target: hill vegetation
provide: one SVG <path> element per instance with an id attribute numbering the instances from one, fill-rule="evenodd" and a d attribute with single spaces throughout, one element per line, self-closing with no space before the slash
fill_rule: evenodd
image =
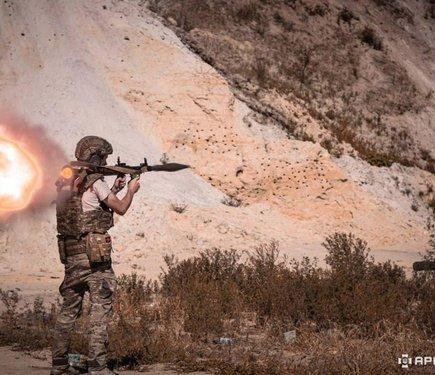
<path id="1" fill-rule="evenodd" d="M 276 243 L 260 245 L 252 255 L 245 256 L 235 251 L 209 250 L 180 262 L 172 256 L 165 256 L 166 268 L 161 274 L 159 282 L 147 280 L 134 274 L 121 276 L 114 306 L 114 317 L 110 329 L 110 354 L 112 366 L 133 368 L 157 362 L 171 362 L 186 370 L 209 370 L 224 374 L 351 373 L 359 372 L 367 374 L 394 373 L 398 370 L 397 359 L 401 354 L 420 355 L 433 349 L 435 328 L 433 317 L 435 313 L 433 272 L 415 274 L 410 278 L 405 277 L 404 269 L 390 262 L 375 263 L 365 242 L 349 234 L 337 233 L 325 239 L 327 269 L 318 267 L 315 259 L 305 258 L 299 262 L 281 257 Z M 13 291 L 1 291 L 1 298 L 7 309 L 0 318 L 0 344 L 14 344 L 20 348 L 33 349 L 49 346 L 56 306 L 46 311 L 40 299 L 35 300 L 34 307 L 21 313 L 16 305 L 20 297 Z M 73 352 L 86 354 L 87 327 L 89 316 L 89 303 L 79 321 L 73 341 Z M 292 338 L 285 340 L 284 332 L 291 332 Z"/>
<path id="2" fill-rule="evenodd" d="M 389 166 L 395 162 L 408 166 L 417 166 L 434 172 L 434 156 L 427 147 L 422 146 L 422 134 L 417 134 L 413 123 L 426 109 L 434 104 L 433 89 L 418 85 L 397 52 L 391 38 L 399 37 L 430 52 L 426 39 L 431 37 L 434 9 L 434 2 L 409 2 L 376 0 L 351 3 L 343 1 L 273 0 L 213 1 L 191 0 L 154 0 L 147 3 L 150 9 L 164 17 L 183 40 L 208 63 L 222 72 L 245 102 L 262 115 L 265 123 L 272 119 L 288 131 L 289 136 L 319 142 L 336 157 L 346 153 L 358 155 L 374 166 Z M 430 35 L 425 37 L 417 32 L 426 26 Z"/>

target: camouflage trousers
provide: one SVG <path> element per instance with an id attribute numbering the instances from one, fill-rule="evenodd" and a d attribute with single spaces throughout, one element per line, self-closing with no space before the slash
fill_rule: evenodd
<path id="1" fill-rule="evenodd" d="M 112 308 L 112 300 L 116 285 L 116 278 L 110 262 L 93 267 L 89 262 L 86 254 L 77 254 L 67 258 L 65 266 L 65 276 L 59 290 L 63 298 L 63 303 L 57 318 L 52 348 L 53 367 L 59 367 L 66 366 L 68 362 L 68 353 L 71 334 L 76 320 L 82 312 L 82 304 L 85 291 L 89 292 L 91 305 L 90 314 L 88 365 L 90 370 L 98 370 L 106 368 L 106 362 L 108 339 L 107 327 Z"/>

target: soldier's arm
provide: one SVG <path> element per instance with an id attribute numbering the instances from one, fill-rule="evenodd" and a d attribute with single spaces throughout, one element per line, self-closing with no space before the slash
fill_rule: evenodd
<path id="1" fill-rule="evenodd" d="M 113 192 L 110 193 L 107 198 L 103 200 L 104 203 L 118 214 L 123 215 L 126 213 L 130 206 L 134 195 L 138 190 L 140 186 L 139 177 L 137 177 L 129 182 L 127 192 L 125 196 L 121 199 L 117 198 Z"/>

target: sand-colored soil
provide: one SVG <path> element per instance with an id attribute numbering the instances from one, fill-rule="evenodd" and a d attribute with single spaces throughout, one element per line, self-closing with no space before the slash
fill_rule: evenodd
<path id="1" fill-rule="evenodd" d="M 418 169 L 401 167 L 377 168 L 350 157 L 334 159 L 319 144 L 289 139 L 282 130 L 257 123 L 253 112 L 235 96 L 224 78 L 183 45 L 181 41 L 153 15 L 133 1 L 57 1 L 39 0 L 37 6 L 30 6 L 27 1 L 2 2 L 0 6 L 0 96 L 1 110 L 42 127 L 50 138 L 72 159 L 75 143 L 84 135 L 95 134 L 107 138 L 113 145 L 115 152 L 109 162 L 115 162 L 117 154 L 128 163 L 139 163 L 146 155 L 152 165 L 165 156 L 171 161 L 189 163 L 193 168 L 175 174 L 151 173 L 142 176 L 142 186 L 126 216 L 116 218 L 116 226 L 111 230 L 115 247 L 114 260 L 116 273 L 135 271 L 156 279 L 166 253 L 185 258 L 212 247 L 252 252 L 256 244 L 277 240 L 282 252 L 292 257 L 317 256 L 322 260 L 324 253 L 321 243 L 326 236 L 336 231 L 352 232 L 368 241 L 375 257 L 380 260 L 391 259 L 409 268 L 426 247 L 429 237 L 425 222 L 430 212 L 418 198 L 418 192 L 429 184 L 435 185 L 434 176 Z M 24 295 L 54 295 L 62 277 L 62 268 L 57 255 L 54 206 L 50 206 L 18 213 L 0 223 L 0 288 L 20 288 Z M 229 193 L 242 199 L 241 207 L 230 207 L 222 203 L 222 198 Z M 173 203 L 187 204 L 187 209 L 181 214 L 170 208 Z M 44 187 L 49 194 L 54 189 L 51 183 Z M 53 165 L 43 165 L 48 173 Z M 411 209 L 415 201 L 419 209 Z"/>
<path id="2" fill-rule="evenodd" d="M 0 366 L 2 375 L 46 375 L 49 373 L 50 363 L 47 352 L 33 352 L 33 353 L 14 351 L 10 348 L 6 347 L 0 347 Z M 180 373 L 170 369 L 168 365 L 162 364 L 156 364 L 149 366 L 145 366 L 138 371 L 119 371 L 119 375 L 135 375 L 139 374 L 156 375 L 175 375 Z M 206 375 L 209 373 L 203 372 L 190 372 L 191 375 Z"/>

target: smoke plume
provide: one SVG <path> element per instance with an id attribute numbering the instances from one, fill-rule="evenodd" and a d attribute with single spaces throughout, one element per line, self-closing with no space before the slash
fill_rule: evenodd
<path id="1" fill-rule="evenodd" d="M 12 141 L 32 156 L 39 167 L 40 175 L 40 188 L 34 194 L 32 199 L 24 209 L 17 211 L 0 211 L 0 220 L 4 220 L 19 215 L 26 214 L 43 209 L 51 204 L 55 198 L 56 190 L 54 184 L 57 178 L 60 168 L 67 162 L 67 158 L 60 146 L 53 141 L 42 127 L 31 124 L 22 119 L 17 118 L 9 115 L 0 115 L 0 138 Z"/>

